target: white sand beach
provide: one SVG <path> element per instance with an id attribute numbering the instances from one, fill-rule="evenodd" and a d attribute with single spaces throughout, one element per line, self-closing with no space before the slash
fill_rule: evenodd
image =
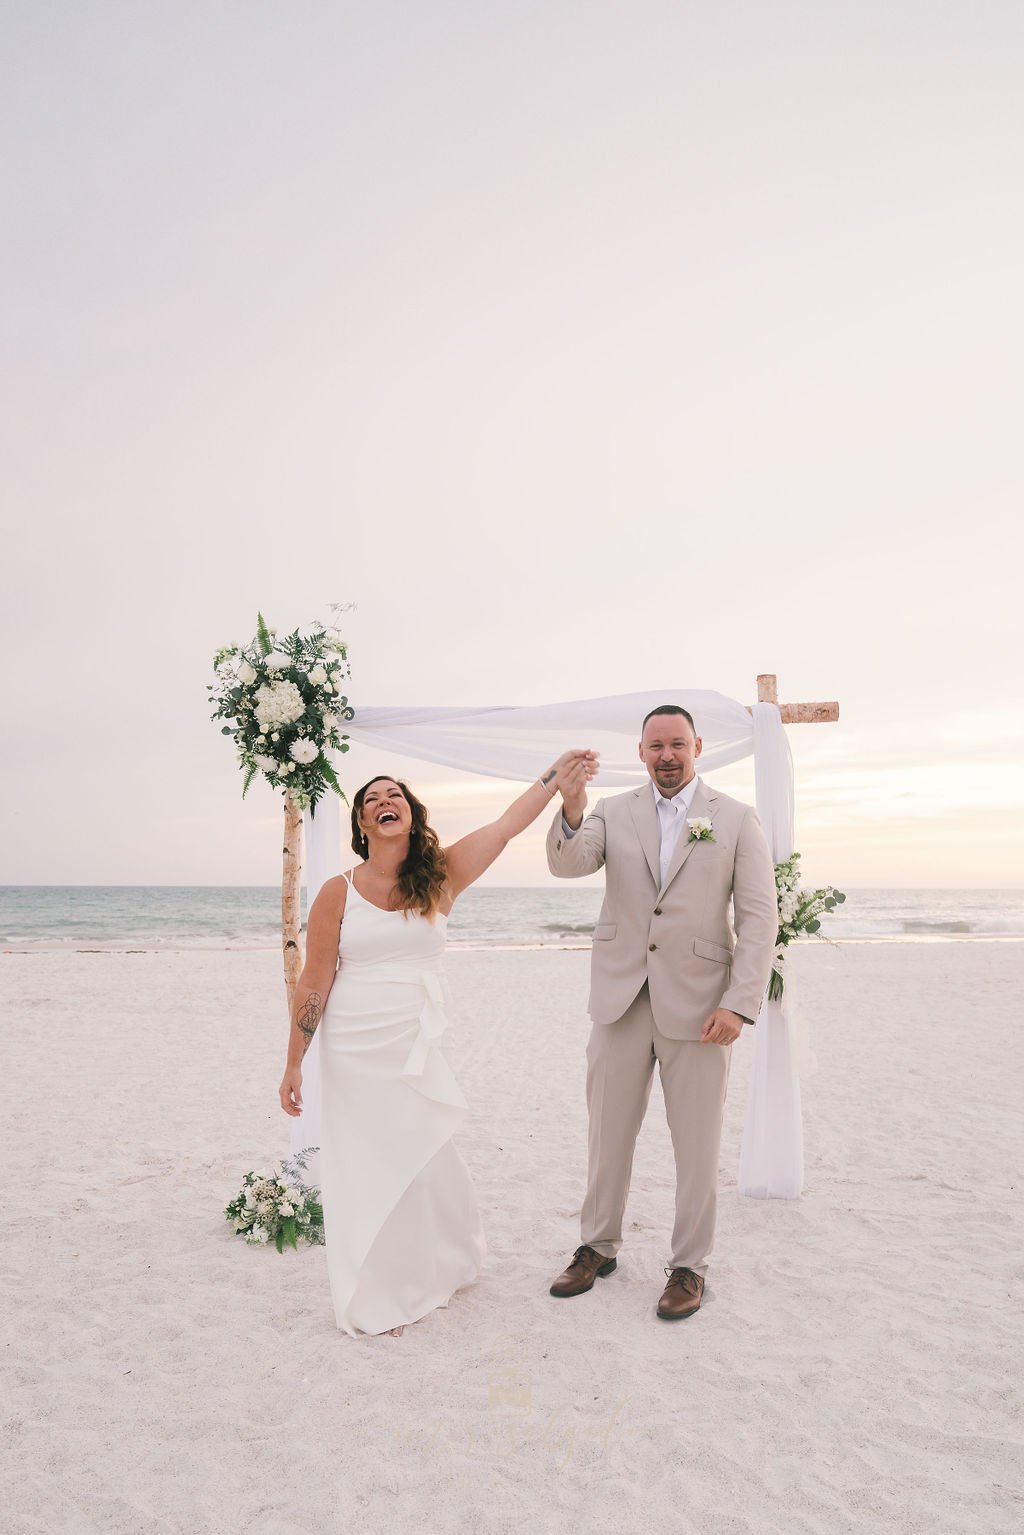
<path id="1" fill-rule="evenodd" d="M 277 1253 L 247 1248 L 220 1217 L 243 1172 L 284 1152 L 288 1126 L 275 1101 L 286 1035 L 278 956 L 272 952 L 4 953 L 0 957 L 7 1087 L 5 1164 L 15 1212 L 0 1257 L 4 1278 L 3 1530 L 19 1535 L 344 1535 L 660 1530 L 667 1535 L 1008 1532 L 1024 1525 L 1021 1425 L 1021 1053 L 1014 1035 L 1024 943 L 810 946 L 799 953 L 800 995 L 818 1065 L 804 1083 L 807 1189 L 798 1203 L 746 1201 L 735 1188 L 751 1043 L 736 1047 L 723 1148 L 718 1242 L 703 1310 L 682 1325 L 655 1319 L 672 1213 L 672 1160 L 657 1087 L 640 1141 L 619 1271 L 576 1300 L 552 1300 L 546 1288 L 576 1245 L 585 1166 L 585 952 L 453 952 L 448 965 L 455 999 L 451 1053 L 473 1111 L 459 1143 L 479 1185 L 491 1252 L 481 1281 L 399 1338 L 350 1339 L 334 1329 L 322 1250 Z"/>

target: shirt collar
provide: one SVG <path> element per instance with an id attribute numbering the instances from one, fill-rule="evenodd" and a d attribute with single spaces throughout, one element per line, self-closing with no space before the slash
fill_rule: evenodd
<path id="1" fill-rule="evenodd" d="M 649 780 L 653 793 L 656 810 L 661 801 L 674 808 L 681 807 L 684 812 L 690 809 L 694 795 L 700 781 L 699 776 L 695 774 L 688 784 L 673 797 L 669 798 L 662 795 L 653 779 Z"/>

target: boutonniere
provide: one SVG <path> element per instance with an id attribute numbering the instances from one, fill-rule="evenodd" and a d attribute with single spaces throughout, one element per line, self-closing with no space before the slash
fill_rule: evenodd
<path id="1" fill-rule="evenodd" d="M 689 841 L 715 841 L 711 819 L 705 817 L 687 819 L 686 824 L 689 829 Z"/>

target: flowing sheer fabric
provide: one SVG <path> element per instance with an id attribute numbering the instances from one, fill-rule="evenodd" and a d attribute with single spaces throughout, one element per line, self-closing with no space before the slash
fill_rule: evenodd
<path id="1" fill-rule="evenodd" d="M 803 1144 L 799 1078 L 796 1071 L 793 1035 L 785 995 L 778 1001 L 764 999 L 754 1034 L 754 1052 L 738 1180 L 739 1191 L 748 1197 L 796 1199 L 803 1187 Z M 784 861 L 793 852 L 794 826 L 793 764 L 788 740 L 777 705 L 760 703 L 753 706 L 756 799 L 759 817 L 775 864 Z"/>
<path id="2" fill-rule="evenodd" d="M 644 780 L 645 771 L 635 752 L 643 715 L 661 703 L 677 703 L 691 712 L 704 745 L 700 763 L 703 772 L 755 755 L 757 809 L 776 862 L 790 854 L 793 840 L 793 767 L 788 742 L 776 705 L 755 704 L 752 714 L 734 700 L 712 690 L 668 689 L 531 707 L 431 708 L 360 708 L 345 728 L 352 741 L 487 776 L 528 781 L 542 772 L 569 743 L 586 744 L 601 752 L 602 766 L 594 787 L 628 787 Z M 755 1197 L 797 1198 L 802 1188 L 803 1158 L 799 1092 L 789 1026 L 782 1005 L 764 1003 L 755 1032 L 755 1056 L 741 1160 L 740 1191 Z M 307 899 L 310 906 L 324 880 L 342 871 L 339 802 L 332 796 L 305 817 Z M 319 1145 L 319 1056 L 315 1037 L 304 1062 L 304 1114 L 292 1124 L 292 1150 Z"/>
<path id="3" fill-rule="evenodd" d="M 636 756 L 641 722 L 646 713 L 662 703 L 675 703 L 689 710 L 703 739 L 702 772 L 748 757 L 753 749 L 753 722 L 743 705 L 714 691 L 668 689 L 530 707 L 444 708 L 359 708 L 345 729 L 351 740 L 486 776 L 529 782 L 568 746 L 580 743 L 601 753 L 601 770 L 594 787 L 632 787 L 646 775 Z"/>

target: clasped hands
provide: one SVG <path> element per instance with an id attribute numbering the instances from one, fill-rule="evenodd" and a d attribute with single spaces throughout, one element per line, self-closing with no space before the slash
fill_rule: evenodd
<path id="1" fill-rule="evenodd" d="M 551 767 L 555 778 L 550 779 L 545 775 L 545 785 L 552 794 L 556 791 L 561 794 L 564 807 L 579 807 L 580 819 L 586 803 L 586 785 L 599 771 L 600 759 L 597 753 L 589 749 L 570 749 L 562 754 Z"/>
<path id="2" fill-rule="evenodd" d="M 562 754 L 553 765 L 555 776 L 547 786 L 560 792 L 563 803 L 563 813 L 569 825 L 575 829 L 581 824 L 586 807 L 586 784 L 598 773 L 600 762 L 599 755 L 590 749 L 572 749 Z"/>

